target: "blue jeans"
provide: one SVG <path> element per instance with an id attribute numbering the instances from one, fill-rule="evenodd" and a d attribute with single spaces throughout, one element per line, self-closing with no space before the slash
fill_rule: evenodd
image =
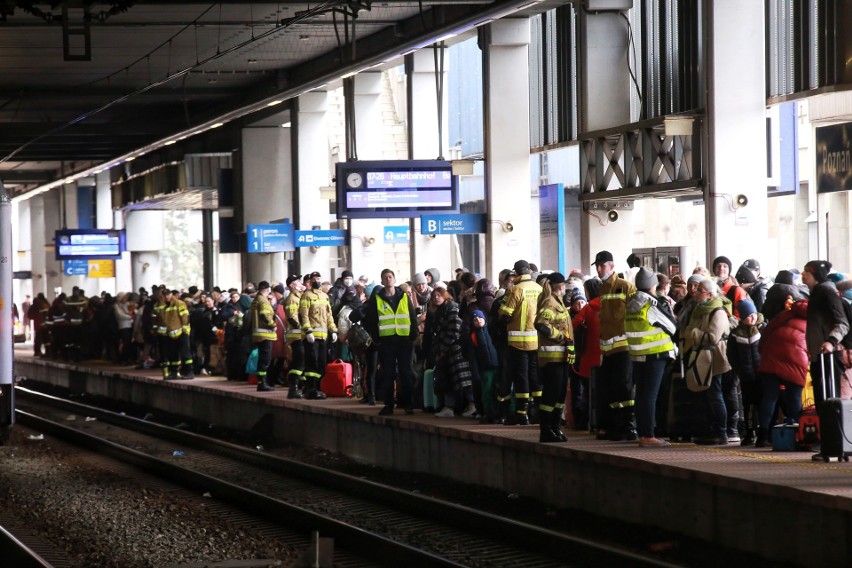
<path id="1" fill-rule="evenodd" d="M 717 375 L 712 377 L 710 387 L 704 391 L 704 398 L 708 416 L 709 428 L 708 435 L 712 437 L 727 438 L 727 414 L 725 402 L 722 393 L 722 375 Z"/>
<path id="2" fill-rule="evenodd" d="M 635 394 L 637 429 L 638 437 L 643 438 L 654 437 L 656 408 L 656 403 L 668 359 L 652 359 L 642 362 L 633 362 L 633 380 L 635 384 Z"/>
<path id="3" fill-rule="evenodd" d="M 787 414 L 787 418 L 797 421 L 802 409 L 802 403 L 801 399 L 803 387 L 794 384 L 783 380 L 775 374 L 760 373 L 758 376 L 761 382 L 763 390 L 759 410 L 759 426 L 764 432 L 768 431 L 775 413 L 776 405 L 779 397 L 783 397 L 783 405 Z M 786 389 L 782 392 L 779 387 L 783 384 Z"/>

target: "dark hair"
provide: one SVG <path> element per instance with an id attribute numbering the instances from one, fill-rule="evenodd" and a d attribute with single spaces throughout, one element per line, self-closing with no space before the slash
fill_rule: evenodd
<path id="1" fill-rule="evenodd" d="M 476 275 L 470 272 L 466 272 L 461 275 L 459 280 L 465 287 L 472 288 L 476 283 Z"/>
<path id="2" fill-rule="evenodd" d="M 447 291 L 450 295 L 454 301 L 458 301 L 461 291 L 462 286 L 460 281 L 456 280 L 452 280 L 447 283 Z"/>
<path id="3" fill-rule="evenodd" d="M 382 269 L 380 277 L 383 278 L 384 278 L 385 274 L 390 273 L 395 279 L 395 275 L 394 271 L 388 268 Z"/>

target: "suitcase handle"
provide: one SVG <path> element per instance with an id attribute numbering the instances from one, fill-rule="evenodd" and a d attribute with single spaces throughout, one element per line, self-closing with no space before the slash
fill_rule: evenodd
<path id="1" fill-rule="evenodd" d="M 830 398 L 836 398 L 835 385 L 835 370 L 833 360 L 834 352 L 830 353 L 821 353 L 820 356 L 822 392 L 823 396 L 823 401 L 827 400 Z M 825 365 L 826 355 L 829 361 L 830 377 L 826 377 L 825 369 Z M 831 386 L 827 390 L 827 382 Z"/>

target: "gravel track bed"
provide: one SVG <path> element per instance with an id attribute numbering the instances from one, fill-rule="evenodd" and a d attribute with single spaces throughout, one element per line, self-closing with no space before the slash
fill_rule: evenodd
<path id="1" fill-rule="evenodd" d="M 204 505 L 203 498 L 187 498 L 184 491 L 146 485 L 145 479 L 110 470 L 96 463 L 89 452 L 51 439 L 32 440 L 28 437 L 38 434 L 16 425 L 11 430 L 10 442 L 0 448 L 0 506 L 28 525 L 33 533 L 65 550 L 75 566 L 112 568 L 159 567 L 257 558 L 256 566 L 286 566 L 292 563 L 299 552 L 288 545 L 253 535 L 250 530 L 214 515 Z"/>
<path id="2" fill-rule="evenodd" d="M 515 494 L 508 494 L 500 490 L 460 483 L 433 475 L 389 470 L 357 462 L 345 456 L 319 448 L 280 443 L 269 437 L 222 430 L 189 417 L 173 415 L 103 398 L 71 393 L 70 399 L 172 426 L 182 425 L 191 431 L 250 447 L 260 446 L 269 454 L 331 469 L 408 491 L 419 493 L 565 533 L 593 540 L 601 540 L 667 561 L 692 566 L 727 568 L 734 566 L 747 565 L 751 568 L 782 568 L 784 565 L 746 553 L 725 548 L 719 545 L 654 528 L 627 523 L 592 514 L 585 511 L 553 508 L 544 503 Z M 37 389 L 55 396 L 68 397 L 70 393 L 65 389 L 39 384 Z M 29 382 L 28 387 L 37 386 Z"/>

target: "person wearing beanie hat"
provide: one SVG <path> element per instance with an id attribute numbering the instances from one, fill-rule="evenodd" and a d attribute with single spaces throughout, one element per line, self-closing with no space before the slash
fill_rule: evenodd
<path id="1" fill-rule="evenodd" d="M 432 289 L 430 288 L 426 277 L 424 273 L 418 271 L 412 279 L 412 288 L 418 305 L 414 308 L 422 307 L 421 314 L 422 314 L 429 301 Z"/>
<path id="2" fill-rule="evenodd" d="M 541 388 L 537 376 L 537 367 L 538 335 L 534 327 L 538 308 L 538 300 L 543 288 L 533 281 L 530 274 L 531 270 L 528 261 L 519 260 L 514 263 L 513 271 L 515 275 L 513 286 L 507 290 L 498 312 L 500 325 L 505 326 L 507 333 L 507 344 L 504 349 L 506 364 L 507 380 L 502 383 L 498 392 L 499 411 L 507 425 L 526 425 L 530 423 L 528 415 L 530 397 L 536 398 L 541 396 Z M 510 415 L 509 408 L 513 390 L 516 402 L 515 412 Z"/>
<path id="3" fill-rule="evenodd" d="M 666 441 L 655 438 L 656 403 L 665 369 L 670 359 L 674 359 L 675 349 L 672 337 L 677 330 L 673 316 L 668 311 L 668 303 L 657 300 L 656 293 L 658 282 L 656 273 L 642 266 L 636 276 L 637 292 L 627 299 L 624 326 L 629 347 L 629 355 L 632 362 L 632 378 L 635 385 L 635 404 L 638 442 L 641 447 L 657 447 L 671 445 Z"/>
<path id="4" fill-rule="evenodd" d="M 717 284 L 722 294 L 726 296 L 732 303 L 734 310 L 734 316 L 738 317 L 737 308 L 740 301 L 749 297 L 746 289 L 742 287 L 732 275 L 732 265 L 730 259 L 724 256 L 720 256 L 713 260 L 713 272 L 717 279 Z"/>
<path id="5" fill-rule="evenodd" d="M 673 301 L 676 304 L 687 296 L 687 282 L 681 274 L 676 274 L 670 281 L 669 296 Z"/>
<path id="6" fill-rule="evenodd" d="M 834 352 L 849 332 L 850 326 L 843 304 L 844 300 L 838 294 L 835 284 L 827 280 L 832 266 L 830 262 L 823 260 L 811 260 L 806 264 L 802 273 L 802 281 L 811 290 L 807 312 L 806 342 L 811 362 L 811 374 L 814 385 L 814 395 L 818 414 L 822 411 L 825 386 L 821 368 L 826 362 L 822 354 Z M 843 369 L 840 357 L 829 357 L 828 364 L 834 365 L 833 377 L 842 377 Z M 839 389 L 835 387 L 834 392 L 838 393 Z"/>
<path id="7" fill-rule="evenodd" d="M 733 265 L 730 259 L 725 256 L 718 256 L 713 261 L 711 267 L 714 275 L 722 281 L 731 275 Z"/>
<path id="8" fill-rule="evenodd" d="M 742 402 L 742 419 L 745 425 L 745 436 L 741 442 L 742 447 L 750 445 L 755 442 L 755 432 L 761 440 L 765 440 L 765 433 L 759 429 L 758 407 L 762 397 L 763 385 L 757 373 L 761 358 L 759 349 L 762 329 L 766 326 L 763 317 L 749 298 L 740 301 L 737 307 L 740 317 L 738 324 L 732 331 L 727 341 L 727 358 L 733 370 L 739 379 Z"/>
<path id="9" fill-rule="evenodd" d="M 271 363 L 272 347 L 273 343 L 277 338 L 276 326 L 273 309 L 268 298 L 271 292 L 270 283 L 264 280 L 257 284 L 257 292 L 251 304 L 249 311 L 251 330 L 251 341 L 258 351 L 257 374 L 257 392 L 274 391 L 274 387 L 267 382 L 267 374 Z"/>
<path id="10" fill-rule="evenodd" d="M 635 284 L 618 276 L 615 272 L 611 252 L 601 251 L 596 255 L 595 269 L 602 282 L 600 289 L 600 335 L 599 340 L 602 357 L 600 375 L 608 378 L 601 382 L 601 404 L 603 411 L 599 427 L 598 438 L 616 441 L 637 439 L 635 424 L 632 369 L 627 336 L 625 330 L 625 310 L 627 301 L 636 291 Z"/>
<path id="11" fill-rule="evenodd" d="M 272 288 L 273 293 L 277 294 L 276 298 L 278 299 L 285 294 L 286 289 L 283 283 L 278 283 L 277 285 Z"/>
<path id="12" fill-rule="evenodd" d="M 762 308 L 758 310 L 763 314 L 764 318 L 768 321 L 772 320 L 775 316 L 785 311 L 793 303 L 806 297 L 798 285 L 794 285 L 792 272 L 787 270 L 781 270 L 776 277 L 776 282 L 768 289 Z"/>
<path id="13" fill-rule="evenodd" d="M 579 313 L 588 302 L 588 301 L 582 290 L 579 288 L 575 288 L 572 292 L 570 299 L 568 303 L 569 307 L 569 311 L 572 317 Z"/>
<path id="14" fill-rule="evenodd" d="M 647 292 L 656 289 L 658 285 L 658 280 L 656 274 L 646 267 L 640 267 L 636 275 L 635 280 L 637 290 L 639 290 Z"/>
<path id="15" fill-rule="evenodd" d="M 543 285 L 534 327 L 538 334 L 539 347 L 537 360 L 539 376 L 543 389 L 539 407 L 540 443 L 550 443 L 568 441 L 560 428 L 560 423 L 568 388 L 568 371 L 575 359 L 573 330 L 569 313 L 562 299 L 566 288 L 565 277 L 559 271 L 548 275 Z"/>

